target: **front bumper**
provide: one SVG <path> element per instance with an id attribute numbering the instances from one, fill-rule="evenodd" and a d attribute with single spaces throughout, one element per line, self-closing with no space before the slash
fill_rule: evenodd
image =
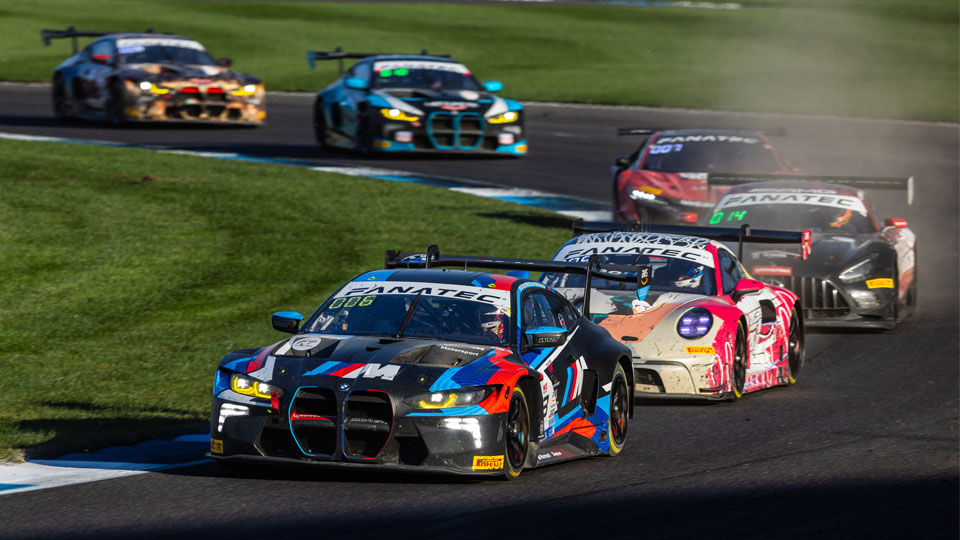
<path id="1" fill-rule="evenodd" d="M 172 122 L 201 122 L 239 124 L 261 124 L 265 119 L 265 93 L 261 87 L 254 93 L 242 95 L 234 95 L 234 90 L 215 85 L 205 86 L 190 86 L 197 92 L 183 93 L 182 85 L 174 83 L 165 83 L 162 95 L 149 90 L 142 90 L 128 81 L 126 88 L 123 111 L 123 121 Z"/>
<path id="2" fill-rule="evenodd" d="M 862 328 L 891 329 L 896 323 L 894 306 L 896 301 L 895 289 L 869 289 L 862 283 L 844 284 L 833 278 L 825 279 L 813 276 L 759 276 L 762 281 L 789 289 L 798 296 L 805 327 Z"/>
<path id="3" fill-rule="evenodd" d="M 716 364 L 714 357 L 692 360 L 671 360 L 667 359 L 645 360 L 634 357 L 633 362 L 636 398 L 661 398 L 678 399 L 721 400 L 727 397 L 720 389 L 707 388 L 707 374 Z"/>
<path id="4" fill-rule="evenodd" d="M 354 415 L 345 421 L 342 407 L 333 415 L 298 415 L 289 408 L 278 411 L 251 405 L 248 415 L 226 417 L 220 424 L 220 408 L 224 400 L 214 398 L 211 421 L 211 458 L 234 461 L 273 462 L 279 464 L 306 466 L 370 467 L 415 471 L 430 471 L 471 475 L 501 474 L 504 449 L 504 414 L 405 416 L 381 415 L 377 418 Z"/>
<path id="5" fill-rule="evenodd" d="M 383 152 L 476 153 L 515 156 L 525 155 L 528 150 L 524 127 L 521 121 L 504 124 L 489 124 L 479 113 L 461 113 L 456 115 L 446 112 L 431 112 L 424 118 L 416 122 L 403 122 L 379 119 L 375 122 L 372 150 Z"/>

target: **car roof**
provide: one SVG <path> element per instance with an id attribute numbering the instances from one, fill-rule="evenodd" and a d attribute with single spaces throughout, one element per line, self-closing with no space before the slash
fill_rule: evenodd
<path id="1" fill-rule="evenodd" d="M 764 133 L 760 131 L 720 129 L 679 129 L 677 130 L 663 130 L 656 132 L 660 136 L 676 136 L 699 135 L 734 135 L 755 137 L 760 138 L 764 137 Z"/>
<path id="2" fill-rule="evenodd" d="M 724 195 L 747 193 L 758 191 L 775 190 L 786 190 L 795 191 L 801 193 L 817 193 L 825 191 L 835 192 L 836 195 L 849 196 L 857 197 L 861 199 L 866 199 L 865 194 L 861 190 L 848 186 L 808 180 L 779 180 L 775 181 L 759 182 L 739 185 L 734 187 L 727 191 Z"/>
<path id="3" fill-rule="evenodd" d="M 385 54 L 366 57 L 363 61 L 373 62 L 380 61 L 406 60 L 411 61 L 421 61 L 440 62 L 460 64 L 460 62 L 447 57 L 424 55 L 401 55 Z"/>
<path id="4" fill-rule="evenodd" d="M 180 39 L 192 41 L 197 41 L 184 36 L 162 33 L 117 33 L 115 34 L 110 34 L 106 37 L 111 37 L 117 39 L 142 38 L 152 38 L 175 39 Z"/>

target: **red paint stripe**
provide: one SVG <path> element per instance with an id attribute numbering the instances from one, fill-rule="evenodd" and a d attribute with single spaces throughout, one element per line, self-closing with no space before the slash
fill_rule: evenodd
<path id="1" fill-rule="evenodd" d="M 336 371 L 330 373 L 331 376 L 338 377 L 342 377 L 350 373 L 356 369 L 364 365 L 365 364 L 359 363 L 355 363 Z"/>
<path id="2" fill-rule="evenodd" d="M 579 376 L 579 365 L 575 362 L 573 365 L 573 379 L 571 382 L 571 387 L 570 394 L 567 398 L 567 403 L 573 400 L 576 393 L 576 387 Z"/>

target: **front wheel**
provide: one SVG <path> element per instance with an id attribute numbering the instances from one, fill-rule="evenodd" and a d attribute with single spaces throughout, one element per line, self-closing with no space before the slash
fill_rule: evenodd
<path id="1" fill-rule="evenodd" d="M 325 150 L 327 146 L 326 138 L 327 134 L 327 128 L 323 102 L 318 100 L 315 104 L 314 109 L 314 118 L 313 122 L 315 135 L 318 146 L 321 150 Z"/>
<path id="2" fill-rule="evenodd" d="M 796 383 L 797 377 L 804 363 L 804 335 L 799 316 L 795 306 L 791 315 L 787 348 L 788 346 L 787 378 L 788 384 L 792 384 Z"/>
<path id="3" fill-rule="evenodd" d="M 110 82 L 109 97 L 106 109 L 108 120 L 115 125 L 120 125 L 124 122 L 125 116 L 125 89 L 122 81 L 116 80 Z"/>
<path id="4" fill-rule="evenodd" d="M 730 401 L 735 401 L 742 397 L 746 378 L 746 358 L 747 354 L 746 335 L 741 322 L 738 322 L 738 326 L 733 358 L 731 359 L 729 371 L 729 381 L 730 389 L 727 396 Z"/>
<path id="5" fill-rule="evenodd" d="M 529 445 L 529 413 L 525 397 L 519 385 L 513 389 L 511 396 L 506 419 L 505 450 L 505 457 L 503 467 L 503 475 L 508 479 L 514 479 L 519 476 L 526 462 Z"/>
<path id="6" fill-rule="evenodd" d="M 618 363 L 615 369 L 611 384 L 608 423 L 609 448 L 607 454 L 611 456 L 617 455 L 621 452 L 626 438 L 631 406 L 630 394 L 627 384 L 627 379 L 622 366 Z"/>

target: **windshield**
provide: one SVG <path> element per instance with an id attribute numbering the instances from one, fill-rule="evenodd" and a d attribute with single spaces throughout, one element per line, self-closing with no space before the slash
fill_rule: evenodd
<path id="1" fill-rule="evenodd" d="M 669 172 L 745 172 L 770 173 L 780 171 L 781 167 L 771 149 L 759 138 L 732 136 L 693 135 L 661 137 L 650 146 L 642 168 L 646 170 Z"/>
<path id="2" fill-rule="evenodd" d="M 764 194 L 740 193 L 726 196 L 717 204 L 707 223 L 712 226 L 735 227 L 746 222 L 753 228 L 793 230 L 810 229 L 814 232 L 832 232 L 850 234 L 873 233 L 876 229 L 867 212 L 865 205 L 857 197 L 833 195 L 817 195 L 790 193 L 769 193 Z M 798 204 L 784 201 L 796 201 L 798 197 L 815 197 L 824 204 Z"/>
<path id="3" fill-rule="evenodd" d="M 651 290 L 661 292 L 674 292 L 709 295 L 714 295 L 714 268 L 683 259 L 630 254 L 602 254 L 597 256 L 601 263 L 628 265 L 649 265 L 652 271 L 651 282 Z M 586 276 L 577 274 L 544 273 L 539 281 L 554 288 L 584 288 Z M 637 290 L 637 282 L 627 282 L 611 281 L 600 278 L 591 278 L 592 289 L 603 290 Z"/>
<path id="4" fill-rule="evenodd" d="M 374 69 L 374 87 L 382 89 L 387 88 L 420 88 L 436 90 L 463 90 L 480 91 L 480 86 L 464 65 L 444 62 L 398 61 L 375 62 Z"/>
<path id="5" fill-rule="evenodd" d="M 215 62 L 199 43 L 190 40 L 178 39 L 145 38 L 143 39 L 126 39 L 118 40 L 118 53 L 121 63 L 136 64 L 169 62 L 194 65 L 215 65 Z"/>
<path id="6" fill-rule="evenodd" d="M 304 327 L 309 332 L 339 335 L 365 335 L 395 337 L 402 331 L 401 337 L 447 340 L 473 344 L 503 346 L 507 345 L 507 330 L 510 325 L 509 297 L 492 295 L 482 290 L 469 294 L 478 300 L 434 295 L 440 292 L 464 295 L 464 287 L 422 284 L 417 294 L 361 294 L 369 290 L 345 287 L 323 305 Z M 416 293 L 415 287 L 402 287 Z"/>

